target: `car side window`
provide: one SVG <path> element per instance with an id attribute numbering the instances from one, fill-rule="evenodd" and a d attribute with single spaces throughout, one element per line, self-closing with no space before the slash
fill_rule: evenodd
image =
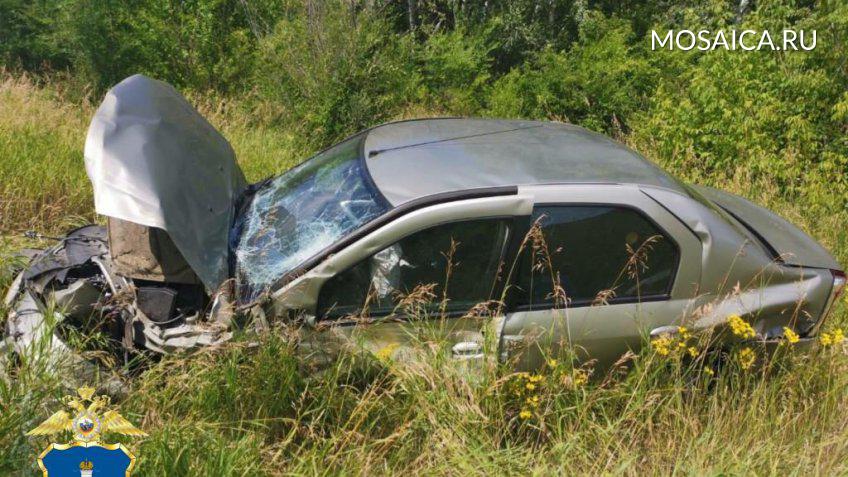
<path id="1" fill-rule="evenodd" d="M 356 316 L 379 316 L 409 313 L 409 307 L 424 311 L 443 308 L 450 312 L 466 312 L 475 305 L 490 300 L 498 279 L 510 227 L 507 219 L 482 219 L 438 225 L 409 235 L 330 279 L 324 284 L 319 294 L 317 315 L 320 319 Z"/>
<path id="2" fill-rule="evenodd" d="M 519 258 L 513 298 L 516 305 L 525 309 L 570 305 L 613 303 L 617 301 L 635 301 L 643 298 L 666 296 L 670 291 L 679 260 L 679 252 L 676 244 L 653 223 L 639 212 L 628 207 L 583 205 L 536 207 L 533 216 L 533 227 Z"/>

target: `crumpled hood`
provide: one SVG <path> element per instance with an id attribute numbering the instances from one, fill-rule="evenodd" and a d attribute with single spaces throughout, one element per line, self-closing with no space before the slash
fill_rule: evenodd
<path id="1" fill-rule="evenodd" d="M 228 142 L 170 85 L 138 74 L 124 80 L 109 91 L 92 119 L 85 145 L 85 162 L 87 173 L 93 185 L 96 211 L 100 214 L 165 230 L 186 260 L 211 293 L 228 277 L 228 237 L 234 214 L 234 201 L 246 187 L 246 182 Z"/>

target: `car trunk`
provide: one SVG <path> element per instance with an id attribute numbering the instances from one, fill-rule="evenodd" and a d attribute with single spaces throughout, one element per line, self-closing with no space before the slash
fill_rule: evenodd
<path id="1" fill-rule="evenodd" d="M 696 186 L 697 191 L 738 220 L 763 242 L 779 260 L 788 265 L 839 270 L 844 269 L 829 252 L 814 239 L 797 227 L 770 211 L 734 194 L 703 186 Z"/>

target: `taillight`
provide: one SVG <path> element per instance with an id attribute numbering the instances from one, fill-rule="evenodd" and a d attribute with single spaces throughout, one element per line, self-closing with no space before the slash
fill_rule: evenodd
<path id="1" fill-rule="evenodd" d="M 829 298 L 823 310 L 821 317 L 816 324 L 811 334 L 816 334 L 831 311 L 844 290 L 847 281 L 845 272 L 840 270 L 831 270 L 833 278 L 833 282 Z"/>
<path id="2" fill-rule="evenodd" d="M 840 296 L 843 291 L 846 284 L 846 275 L 844 271 L 838 270 L 831 270 L 834 278 L 832 291 L 831 292 L 831 304 L 835 303 Z"/>

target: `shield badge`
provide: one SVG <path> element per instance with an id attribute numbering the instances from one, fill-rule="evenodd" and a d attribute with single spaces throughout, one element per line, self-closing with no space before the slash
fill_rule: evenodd
<path id="1" fill-rule="evenodd" d="M 95 389 L 90 387 L 82 387 L 77 390 L 78 396 L 66 396 L 62 401 L 68 410 L 63 409 L 56 412 L 27 434 L 31 436 L 50 435 L 69 432 L 73 434 L 73 440 L 67 444 L 52 443 L 39 456 L 37 462 L 45 477 L 130 477 L 136 459 L 121 443 L 109 444 L 101 442 L 101 437 L 107 433 L 143 437 L 147 434 L 137 428 L 114 409 L 110 409 L 111 399 L 107 395 L 94 396 Z"/>
<path id="2" fill-rule="evenodd" d="M 52 444 L 39 456 L 38 464 L 46 477 L 126 477 L 130 475 L 136 459 L 122 444 L 101 444 L 96 442 L 86 443 L 76 442 L 71 444 Z"/>

